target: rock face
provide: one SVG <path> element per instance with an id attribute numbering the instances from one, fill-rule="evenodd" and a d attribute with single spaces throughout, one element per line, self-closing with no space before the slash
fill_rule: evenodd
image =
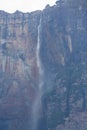
<path id="1" fill-rule="evenodd" d="M 36 55 L 37 35 L 37 27 L 39 22 L 40 16 L 40 11 L 37 11 L 29 14 L 29 13 L 24 14 L 18 11 L 17 11 L 13 14 L 9 14 L 5 12 L 1 11 L 0 12 L 0 129 L 3 130 L 29 130 L 29 125 L 31 113 L 32 105 L 35 95 L 37 87 L 38 73 L 36 62 Z"/>
<path id="2" fill-rule="evenodd" d="M 85 113 L 87 116 L 87 98 L 86 94 L 87 90 L 87 59 L 86 61 L 87 49 L 86 45 L 87 43 L 86 37 L 87 31 L 87 26 L 86 22 L 87 18 L 87 11 L 84 5 L 85 2 L 80 3 L 78 3 L 82 1 L 78 1 L 77 6 L 76 3 L 69 3 L 68 0 L 64 2 L 62 1 L 57 2 L 57 5 L 50 7 L 46 8 L 43 12 L 43 18 L 42 23 L 43 27 L 42 32 L 42 39 L 41 58 L 45 68 L 45 86 L 43 87 L 46 87 L 45 93 L 43 96 L 43 103 L 45 107 L 44 109 L 45 115 L 45 117 L 47 121 L 47 129 L 56 130 L 72 130 L 77 129 L 75 130 L 81 129 L 86 130 L 87 126 L 87 124 L 83 123 L 84 125 L 85 126 L 81 125 L 82 121 L 80 120 L 87 121 L 87 118 L 84 117 Z M 72 0 L 71 2 L 76 2 Z"/>
<path id="3" fill-rule="evenodd" d="M 41 62 L 44 73 L 43 80 L 43 87 L 42 89 L 43 93 L 41 98 L 42 104 L 42 112 L 39 123 L 38 130 L 87 130 L 87 94 L 86 96 L 87 88 L 87 44 L 87 22 L 87 10 L 85 4 L 85 0 L 81 3 L 79 0 L 77 4 L 71 0 L 69 3 L 68 0 L 64 1 L 56 1 L 56 5 L 52 6 L 53 7 L 48 6 L 42 11 L 37 11 L 30 13 L 24 13 L 17 11 L 13 14 L 9 14 L 3 11 L 0 11 L 0 130 L 30 130 L 31 124 L 33 103 L 38 93 L 39 73 L 36 54 L 37 47 L 38 31 L 38 27 L 41 19 L 40 41 L 39 56 Z"/>

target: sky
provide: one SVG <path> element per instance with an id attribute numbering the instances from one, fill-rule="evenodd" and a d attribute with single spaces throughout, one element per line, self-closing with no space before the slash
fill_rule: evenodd
<path id="1" fill-rule="evenodd" d="M 7 12 L 12 13 L 16 11 L 17 10 L 24 12 L 29 12 L 37 10 L 41 9 L 40 10 L 44 9 L 47 4 L 50 4 L 51 6 L 54 5 L 56 0 L 0 0 L 0 10 L 3 10 Z"/>

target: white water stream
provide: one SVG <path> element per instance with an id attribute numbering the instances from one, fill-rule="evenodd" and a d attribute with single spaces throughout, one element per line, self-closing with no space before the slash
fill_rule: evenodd
<path id="1" fill-rule="evenodd" d="M 41 20 L 40 18 L 40 22 L 38 26 L 38 33 L 37 40 L 36 55 L 37 65 L 39 78 L 38 79 L 38 87 L 37 91 L 38 91 L 36 96 L 35 99 L 33 106 L 32 113 L 32 126 L 31 130 L 38 130 L 38 123 L 41 115 L 42 105 L 41 100 L 42 94 L 43 80 L 43 70 L 41 61 L 40 56 L 40 52 L 41 42 L 40 38 L 41 32 Z"/>

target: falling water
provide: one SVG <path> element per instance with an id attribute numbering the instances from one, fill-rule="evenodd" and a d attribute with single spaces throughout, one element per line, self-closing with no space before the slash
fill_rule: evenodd
<path id="1" fill-rule="evenodd" d="M 43 84 L 43 70 L 41 61 L 40 56 L 40 51 L 41 41 L 40 37 L 41 33 L 41 20 L 40 18 L 40 22 L 38 26 L 38 31 L 37 44 L 36 52 L 37 64 L 38 69 L 39 73 L 39 83 L 38 87 L 40 91 L 41 91 Z"/>
<path id="2" fill-rule="evenodd" d="M 37 43 L 36 52 L 36 56 L 38 71 L 39 76 L 38 85 L 38 92 L 35 99 L 32 112 L 32 129 L 30 130 L 38 130 L 39 118 L 40 120 L 41 112 L 41 108 L 42 106 L 41 101 L 42 93 L 43 79 L 43 70 L 41 61 L 40 56 L 40 51 L 41 41 L 40 37 L 41 33 L 40 35 L 41 31 L 41 18 L 38 26 L 38 32 Z"/>

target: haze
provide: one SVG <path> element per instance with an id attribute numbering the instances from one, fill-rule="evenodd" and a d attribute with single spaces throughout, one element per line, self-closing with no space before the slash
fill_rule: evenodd
<path id="1" fill-rule="evenodd" d="M 0 10 L 3 10 L 7 12 L 12 13 L 16 11 L 17 10 L 19 10 L 23 12 L 29 12 L 37 10 L 43 10 L 47 4 L 54 5 L 56 0 L 0 0 Z"/>

